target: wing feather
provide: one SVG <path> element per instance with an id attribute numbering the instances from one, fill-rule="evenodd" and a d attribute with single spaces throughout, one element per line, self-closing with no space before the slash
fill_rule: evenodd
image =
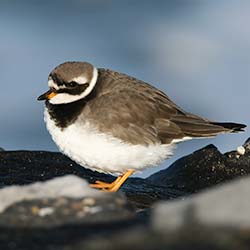
<path id="1" fill-rule="evenodd" d="M 83 115 L 93 121 L 101 132 L 109 133 L 116 137 L 134 144 L 143 144 L 148 145 L 154 143 L 171 143 L 172 140 L 176 139 L 180 140 L 185 137 L 204 137 L 213 136 L 224 131 L 225 133 L 225 128 L 213 123 L 208 120 L 184 111 L 178 106 L 163 92 L 144 82 L 130 76 L 109 70 L 99 69 L 99 78 L 97 83 L 98 89 L 97 88 L 96 98 L 88 102 L 88 110 Z"/>

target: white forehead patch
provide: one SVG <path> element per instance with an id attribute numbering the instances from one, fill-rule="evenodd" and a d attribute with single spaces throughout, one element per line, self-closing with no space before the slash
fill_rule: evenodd
<path id="1" fill-rule="evenodd" d="M 73 81 L 79 84 L 84 84 L 88 83 L 88 79 L 84 76 L 78 76 L 80 77 L 76 77 L 71 80 L 72 81 Z"/>
<path id="2" fill-rule="evenodd" d="M 98 70 L 95 68 L 93 68 L 93 76 L 90 82 L 88 87 L 79 95 L 73 95 L 66 93 L 59 93 L 49 100 L 50 103 L 53 104 L 64 104 L 69 103 L 80 100 L 90 94 L 94 87 L 97 81 L 98 75 Z M 78 81 L 77 80 L 73 80 L 78 82 L 77 83 L 82 84 L 83 84 L 83 78 L 81 83 L 79 81 L 79 77 L 74 79 L 78 79 Z M 87 80 L 86 77 L 85 79 Z"/>
<path id="3" fill-rule="evenodd" d="M 49 78 L 48 83 L 49 88 L 53 88 L 57 90 L 60 88 L 56 85 L 58 84 L 54 84 L 56 83 L 52 80 L 54 79 Z"/>

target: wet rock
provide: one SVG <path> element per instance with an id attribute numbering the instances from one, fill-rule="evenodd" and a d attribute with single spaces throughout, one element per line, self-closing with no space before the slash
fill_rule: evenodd
<path id="1" fill-rule="evenodd" d="M 129 205 L 125 197 L 122 193 L 108 193 L 95 190 L 89 187 L 87 182 L 76 176 L 66 176 L 57 178 L 41 183 L 36 183 L 24 186 L 14 186 L 3 188 L 0 192 L 0 249 L 49 249 L 51 245 L 55 245 L 59 248 L 72 242 L 76 243 L 83 240 L 90 235 L 104 235 L 111 234 L 120 230 L 128 229 L 131 225 L 136 226 L 141 220 L 135 217 L 135 209 Z"/>
<path id="2" fill-rule="evenodd" d="M 115 177 L 102 174 L 85 169 L 59 153 L 23 151 L 6 151 L 0 152 L 0 203 L 0 249 L 21 250 L 31 249 L 46 250 L 114 249 L 144 249 L 148 250 L 163 249 L 249 249 L 250 239 L 249 220 L 246 216 L 249 209 L 249 204 L 247 196 L 249 192 L 249 180 L 236 180 L 222 187 L 218 184 L 248 175 L 250 171 L 250 140 L 234 151 L 222 155 L 214 146 L 210 145 L 189 155 L 177 161 L 167 169 L 159 172 L 146 179 L 136 178 L 129 178 L 119 193 L 107 193 L 88 188 L 88 184 L 84 179 L 92 183 L 98 180 L 111 182 Z M 211 190 L 189 197 L 194 193 L 213 186 Z M 71 176 L 55 178 L 70 174 Z M 155 202 L 161 201 L 154 207 Z"/>
<path id="3" fill-rule="evenodd" d="M 135 212 L 133 208 L 129 206 L 124 196 L 115 194 L 111 195 L 104 195 L 96 197 L 88 196 L 81 198 L 58 197 L 56 198 L 43 198 L 30 200 L 26 200 L 10 205 L 0 216 L 0 227 L 8 226 L 8 228 L 30 229 L 41 228 L 54 228 L 65 225 L 86 225 L 88 226 L 102 224 L 109 224 L 121 222 L 129 220 L 135 217 Z"/>
<path id="4" fill-rule="evenodd" d="M 131 230 L 121 233 L 112 235 L 111 238 L 97 237 L 94 241 L 88 240 L 69 246 L 64 246 L 62 250 L 79 250 L 83 249 L 98 250 L 114 250 L 118 249 L 125 250 L 133 249 L 142 250 L 163 250 L 167 249 L 176 250 L 243 250 L 249 250 L 250 238 L 249 230 L 243 230 L 225 227 L 221 227 L 196 225 L 190 225 L 192 226 L 181 228 L 181 229 L 169 232 L 170 231 L 157 232 L 149 228 L 136 228 L 136 230 Z"/>
<path id="5" fill-rule="evenodd" d="M 215 146 L 210 145 L 178 160 L 168 168 L 150 176 L 146 179 L 136 178 L 129 178 L 121 190 L 126 194 L 132 204 L 140 208 L 150 207 L 154 202 L 164 199 L 173 199 L 190 194 L 195 193 L 201 190 L 215 185 L 250 173 L 250 151 L 249 140 L 243 146 L 245 150 L 244 154 L 239 154 L 237 150 L 222 155 Z M 59 153 L 36 151 L 4 151 L 0 153 L 0 187 L 16 184 L 21 185 L 47 180 L 55 177 L 69 174 L 73 174 L 83 178 L 92 183 L 98 180 L 109 182 L 114 180 L 113 176 L 91 171 L 80 166 L 65 156 Z"/>
<path id="6" fill-rule="evenodd" d="M 112 180 L 114 177 L 110 176 L 91 171 L 80 166 L 65 156 L 60 153 L 40 151 L 5 151 L 0 153 L 0 187 L 11 185 L 21 185 L 28 184 L 39 181 L 43 181 L 48 180 L 55 177 L 69 174 L 73 174 L 88 180 L 93 182 L 95 179 L 104 178 L 107 180 Z"/>
<path id="7" fill-rule="evenodd" d="M 95 197 L 89 197 L 75 198 L 63 197 L 23 201 L 11 205 L 3 211 L 0 217 L 0 249 L 11 250 L 39 249 L 48 250 L 72 250 L 91 249 L 99 250 L 132 249 L 144 250 L 167 249 L 177 250 L 181 249 L 190 250 L 196 249 L 219 250 L 248 250 L 250 241 L 250 224 L 249 215 L 250 203 L 248 197 L 250 189 L 250 177 L 236 180 L 223 186 L 219 186 L 183 200 L 161 202 L 152 207 L 152 213 L 147 221 L 139 219 L 134 210 L 126 202 L 121 194 L 109 194 L 103 193 Z M 49 184 L 49 189 L 54 189 Z M 0 199 L 2 194 L 0 191 Z"/>
<path id="8" fill-rule="evenodd" d="M 83 168 L 60 153 L 37 151 L 5 151 L 0 153 L 0 187 L 4 187 L 10 185 L 23 185 L 32 183 L 38 181 L 44 181 L 55 177 L 69 174 L 73 174 L 83 178 L 93 184 L 97 180 L 109 182 L 114 181 L 114 176 L 102 174 Z M 140 208 L 147 207 L 151 205 L 154 202 L 160 199 L 170 199 L 185 195 L 185 192 L 165 187 L 163 189 L 157 185 L 151 184 L 148 180 L 140 178 L 130 178 L 122 188 L 131 202 Z"/>
<path id="9" fill-rule="evenodd" d="M 213 145 L 209 145 L 195 152 L 176 161 L 168 168 L 150 176 L 148 179 L 152 184 L 162 183 L 160 184 L 167 187 L 171 186 L 174 190 L 178 190 L 190 194 L 195 193 L 201 190 L 235 178 L 245 176 L 250 173 L 250 151 L 249 140 L 242 146 L 245 150 L 243 155 L 236 151 L 223 154 Z"/>
<path id="10" fill-rule="evenodd" d="M 38 182 L 33 184 L 22 186 L 12 186 L 4 188 L 0 190 L 0 226 L 8 222 L 8 226 L 23 227 L 38 227 L 36 226 L 47 227 L 54 226 L 63 223 L 80 223 L 87 222 L 88 224 L 95 223 L 102 223 L 114 221 L 114 219 L 119 220 L 133 216 L 135 210 L 128 206 L 125 196 L 121 193 L 115 193 L 101 192 L 95 189 L 90 188 L 87 182 L 76 176 L 70 175 L 62 177 L 58 177 L 48 181 L 42 182 Z"/>

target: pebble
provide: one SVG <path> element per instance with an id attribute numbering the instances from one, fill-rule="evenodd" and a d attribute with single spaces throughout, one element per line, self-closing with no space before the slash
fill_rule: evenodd
<path id="1" fill-rule="evenodd" d="M 43 207 L 45 208 L 41 208 L 38 212 L 38 215 L 42 217 L 52 214 L 54 212 L 54 208 L 50 207 Z"/>
<path id="2" fill-rule="evenodd" d="M 238 148 L 237 146 L 237 153 L 240 155 L 244 155 L 246 150 L 245 149 L 243 146 L 239 146 Z"/>

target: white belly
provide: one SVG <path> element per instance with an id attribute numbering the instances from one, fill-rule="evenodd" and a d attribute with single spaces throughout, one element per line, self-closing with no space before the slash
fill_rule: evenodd
<path id="1" fill-rule="evenodd" d="M 45 119 L 48 131 L 49 131 L 54 141 L 62 152 L 76 162 L 85 167 L 96 171 L 114 174 L 121 174 L 125 172 L 129 169 L 132 169 L 138 171 L 148 167 L 157 165 L 165 159 L 171 156 L 175 147 L 174 144 L 167 145 L 157 144 L 148 146 L 140 145 L 134 145 L 125 143 L 119 139 L 115 138 L 108 134 L 100 133 L 87 122 L 83 124 L 77 121 L 66 128 L 62 129 L 57 127 L 54 122 L 49 116 L 47 111 L 45 108 Z"/>

